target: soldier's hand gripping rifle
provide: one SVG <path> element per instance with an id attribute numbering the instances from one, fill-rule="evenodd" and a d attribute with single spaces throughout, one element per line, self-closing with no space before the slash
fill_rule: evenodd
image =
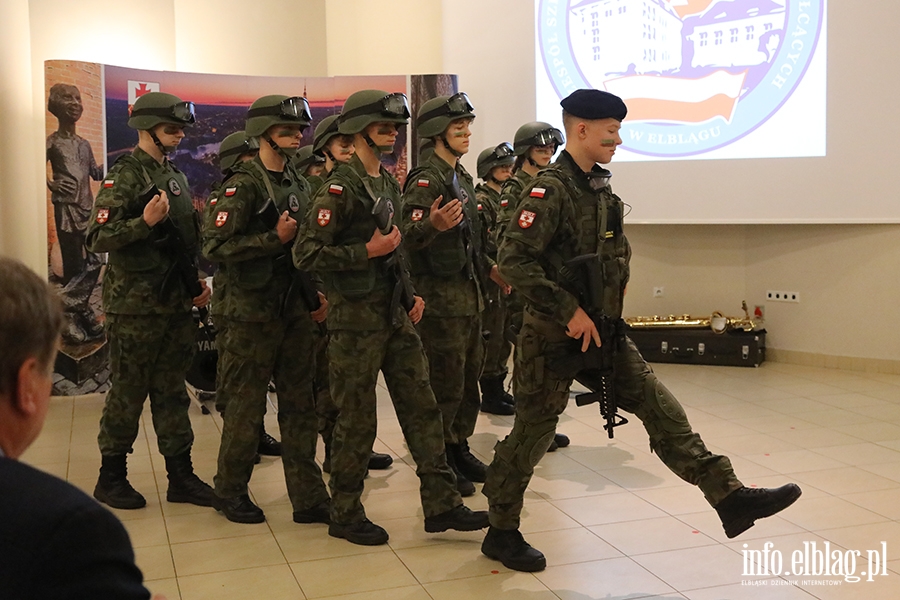
<path id="1" fill-rule="evenodd" d="M 415 304 L 415 291 L 403 262 L 402 245 L 402 240 L 399 246 L 387 255 L 384 264 L 394 282 L 394 288 L 392 302 L 392 314 L 394 314 L 393 306 L 402 306 L 406 313 L 412 310 Z M 388 235 L 393 227 L 394 206 L 391 200 L 378 196 L 374 201 L 372 213 L 379 231 L 384 235 Z"/>
<path id="2" fill-rule="evenodd" d="M 155 238 L 152 243 L 173 260 L 173 264 L 165 274 L 159 293 L 160 302 L 164 298 L 175 281 L 180 279 L 191 298 L 195 298 L 203 294 L 204 290 L 199 280 L 196 257 L 192 249 L 188 247 L 180 230 L 167 214 L 160 222 L 153 226 Z M 161 194 L 156 184 L 151 183 L 138 195 L 137 204 L 141 214 L 148 203 L 155 197 Z M 197 307 L 201 321 L 207 323 L 208 311 L 207 307 Z"/>
<path id="3" fill-rule="evenodd" d="M 275 260 L 286 260 L 290 263 L 291 281 L 282 306 L 282 315 L 294 298 L 298 294 L 309 312 L 315 312 L 321 308 L 321 303 L 315 283 L 310 273 L 295 268 L 291 260 L 291 246 L 290 241 L 285 247 L 285 254 Z M 258 217 L 267 228 L 273 229 L 277 226 L 280 214 L 272 198 L 269 198 L 257 213 Z M 323 322 L 316 323 L 321 333 L 325 334 L 327 325 Z"/>
<path id="4" fill-rule="evenodd" d="M 572 377 L 592 392 L 576 395 L 576 405 L 583 406 L 597 402 L 602 416 L 605 420 L 604 428 L 611 440 L 614 436 L 614 428 L 629 421 L 618 412 L 615 384 L 615 361 L 618 345 L 623 337 L 624 323 L 621 319 L 613 319 L 602 313 L 603 283 L 603 266 L 596 253 L 576 257 L 566 262 L 562 270 L 565 278 L 585 281 L 586 311 L 597 328 L 601 341 L 600 348 L 591 343 L 586 352 L 581 352 L 581 339 L 572 344 L 574 352 L 552 363 L 550 367 L 566 377 Z M 575 270 L 582 270 L 586 276 L 580 278 Z"/>

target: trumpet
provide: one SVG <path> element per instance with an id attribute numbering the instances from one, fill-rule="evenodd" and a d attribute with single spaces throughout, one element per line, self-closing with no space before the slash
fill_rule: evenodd
<path id="1" fill-rule="evenodd" d="M 625 323 L 632 329 L 703 329 L 710 328 L 715 334 L 721 334 L 731 330 L 753 331 L 762 328 L 762 321 L 752 318 L 748 311 L 746 301 L 742 301 L 743 317 L 727 317 L 717 310 L 708 317 L 693 317 L 687 314 L 682 315 L 654 316 L 643 316 L 624 318 Z"/>

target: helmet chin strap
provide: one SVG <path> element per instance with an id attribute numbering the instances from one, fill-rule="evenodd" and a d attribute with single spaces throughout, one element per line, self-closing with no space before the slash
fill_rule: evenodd
<path id="1" fill-rule="evenodd" d="M 285 164 L 291 163 L 291 156 L 272 139 L 267 132 L 263 132 L 261 136 L 278 155 L 284 160 Z"/>
<path id="2" fill-rule="evenodd" d="M 439 139 L 447 150 L 458 159 L 462 158 L 464 153 L 459 152 L 451 147 L 448 142 L 444 133 L 439 136 Z"/>
<path id="3" fill-rule="evenodd" d="M 168 153 L 172 151 L 175 148 L 168 148 L 163 145 L 153 130 L 149 129 L 147 131 L 151 137 L 154 143 L 163 155 L 165 158 Z"/>

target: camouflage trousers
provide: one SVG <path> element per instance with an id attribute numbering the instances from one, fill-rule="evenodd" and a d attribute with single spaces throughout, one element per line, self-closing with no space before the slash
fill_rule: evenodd
<path id="1" fill-rule="evenodd" d="M 378 371 L 382 372 L 409 450 L 416 464 L 420 485 L 420 496 L 425 516 L 433 516 L 452 509 L 463 503 L 456 488 L 456 478 L 446 462 L 441 415 L 430 386 L 426 360 L 419 336 L 408 318 L 400 328 L 371 331 L 331 330 L 328 348 L 329 372 L 332 396 L 339 410 L 332 446 L 330 487 L 332 496 L 331 521 L 344 524 L 359 522 L 366 516 L 361 500 L 368 463 L 377 429 L 376 390 Z"/>
<path id="2" fill-rule="evenodd" d="M 508 364 L 512 349 L 512 344 L 507 338 L 507 330 L 510 324 L 511 313 L 507 308 L 507 297 L 497 288 L 483 314 L 483 329 L 490 333 L 485 345 L 485 357 L 482 378 L 505 377 L 508 373 Z"/>
<path id="3" fill-rule="evenodd" d="M 484 362 L 484 342 L 481 330 L 481 315 L 463 317 L 424 316 L 417 326 L 428 361 L 431 386 L 442 414 L 444 442 L 450 444 L 458 444 L 464 442 L 473 434 L 480 408 L 479 382 Z"/>
<path id="4" fill-rule="evenodd" d="M 288 494 L 295 511 L 308 509 L 326 500 L 328 495 L 319 467 L 315 460 L 317 436 L 314 387 L 316 335 L 314 322 L 309 317 L 262 322 L 242 322 L 224 318 L 217 319 L 218 375 L 217 395 L 222 394 L 225 408 L 222 437 L 218 459 L 218 471 L 214 479 L 215 493 L 222 499 L 247 494 L 247 486 L 251 477 L 266 405 L 266 391 L 270 379 L 274 379 L 278 397 L 278 420 L 282 441 L 282 458 Z"/>
<path id="5" fill-rule="evenodd" d="M 319 334 L 316 350 L 316 372 L 315 377 L 316 411 L 318 419 L 318 430 L 327 449 L 331 446 L 334 428 L 337 420 L 338 410 L 331 396 L 329 380 L 329 365 L 327 357 L 328 335 Z"/>
<path id="6" fill-rule="evenodd" d="M 532 476 L 534 467 L 545 453 L 554 435 L 559 416 L 568 404 L 571 382 L 547 366 L 571 349 L 572 342 L 558 325 L 543 327 L 533 324 L 527 315 L 517 343 L 515 359 L 515 381 L 516 413 L 514 425 L 509 435 L 497 444 L 483 492 L 489 499 L 491 525 L 503 529 L 518 529 L 525 491 Z M 727 457 L 713 454 L 706 447 L 699 435 L 693 432 L 683 409 L 674 397 L 659 382 L 630 339 L 625 338 L 620 345 L 615 362 L 615 386 L 619 408 L 633 414 L 640 419 L 649 435 L 651 449 L 669 469 L 686 481 L 699 487 L 711 505 L 715 505 L 731 492 L 741 486 Z"/>
<path id="7" fill-rule="evenodd" d="M 157 315 L 132 315 L 106 314 L 106 326 L 109 342 L 109 352 L 111 389 L 107 395 L 100 423 L 98 443 L 103 456 L 123 455 L 132 452 L 144 403 L 149 394 L 152 419 L 160 453 L 171 458 L 190 450 L 194 438 L 188 411 L 190 404 L 185 385 L 185 375 L 194 353 L 197 327 L 190 313 Z"/>

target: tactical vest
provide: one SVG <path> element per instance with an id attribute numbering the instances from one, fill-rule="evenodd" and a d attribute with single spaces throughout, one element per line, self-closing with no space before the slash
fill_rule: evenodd
<path id="1" fill-rule="evenodd" d="M 410 271 L 412 275 L 431 275 L 442 278 L 449 278 L 457 276 L 467 267 L 468 259 L 463 227 L 457 226 L 445 231 L 438 233 L 429 245 L 424 248 L 410 252 Z M 476 253 L 480 248 L 480 223 L 477 211 L 477 204 L 471 177 L 463 171 L 458 176 L 461 194 L 465 198 L 460 198 L 467 221 L 466 226 L 471 229 L 470 243 L 475 245 Z M 409 173 L 406 181 L 408 185 L 422 177 L 427 178 L 445 200 L 452 200 L 454 196 L 439 170 L 427 162 Z M 437 157 L 432 160 L 443 160 Z"/>
<path id="2" fill-rule="evenodd" d="M 376 201 L 375 192 L 362 176 L 349 164 L 342 163 L 337 165 L 332 174 L 323 185 L 330 185 L 333 181 L 346 187 L 343 193 L 356 200 L 353 207 L 354 215 L 345 228 L 336 234 L 333 244 L 337 246 L 368 243 L 377 227 L 372 211 Z M 389 290 L 391 286 L 384 267 L 385 257 L 378 257 L 367 261 L 366 269 L 356 270 L 328 271 L 322 273 L 325 284 L 329 289 L 333 289 L 348 300 L 358 300 L 366 297 L 376 290 Z M 385 185 L 384 191 L 395 207 L 399 207 L 400 187 L 396 180 L 382 169 L 381 176 Z"/>
<path id="3" fill-rule="evenodd" d="M 569 169 L 557 162 L 538 173 L 538 178 L 547 177 L 558 181 L 566 191 L 569 201 L 564 206 L 560 226 L 570 230 L 554 237 L 568 238 L 566 245 L 550 244 L 541 259 L 547 263 L 545 270 L 550 277 L 556 277 L 559 284 L 578 297 L 584 307 L 602 311 L 607 317 L 620 318 L 624 293 L 630 274 L 631 249 L 623 230 L 624 202 L 613 193 L 609 185 L 597 191 L 587 189 L 584 184 L 579 183 Z M 594 253 L 598 255 L 602 267 L 603 285 L 603 297 L 600 306 L 587 307 L 587 283 L 581 270 L 573 270 L 564 265 L 566 261 L 578 256 Z"/>
<path id="4" fill-rule="evenodd" d="M 141 175 L 146 185 L 155 184 L 160 191 L 165 191 L 168 198 L 169 206 L 168 218 L 177 226 L 188 248 L 199 248 L 199 224 L 197 212 L 194 208 L 186 177 L 167 160 L 162 169 L 155 169 L 153 177 L 140 161 L 130 153 L 119 158 L 111 171 L 110 176 L 123 169 L 129 169 Z M 154 244 L 160 237 L 155 228 L 146 242 L 131 244 L 109 253 L 109 264 L 131 272 L 166 272 L 172 265 L 175 260 Z M 123 208 L 129 217 L 141 216 L 143 212 L 143 206 L 137 206 L 137 198 L 128 198 Z"/>

